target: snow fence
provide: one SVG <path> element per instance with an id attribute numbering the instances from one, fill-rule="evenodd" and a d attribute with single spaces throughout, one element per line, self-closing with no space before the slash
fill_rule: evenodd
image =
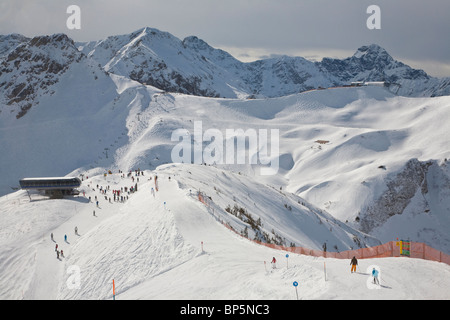
<path id="1" fill-rule="evenodd" d="M 309 256 L 330 258 L 343 259 L 350 259 L 354 256 L 358 259 L 391 257 L 404 257 L 417 258 L 445 263 L 450 265 L 450 256 L 423 243 L 408 241 L 410 246 L 408 255 L 401 254 L 400 249 L 399 241 L 392 241 L 378 246 L 338 252 L 331 252 L 309 249 L 301 247 L 287 247 L 270 243 L 266 243 L 246 238 L 250 241 L 270 248 Z M 207 197 L 199 191 L 198 194 L 198 200 L 210 208 Z M 237 234 L 243 237 L 243 235 L 239 233 L 224 221 L 220 220 L 223 225 Z"/>
<path id="2" fill-rule="evenodd" d="M 378 246 L 366 248 L 362 248 L 340 252 L 327 252 L 318 250 L 314 250 L 301 247 L 286 247 L 274 244 L 265 243 L 249 239 L 249 240 L 261 245 L 275 249 L 300 254 L 311 256 L 320 257 L 342 259 L 350 259 L 354 256 L 358 259 L 391 257 L 404 257 L 417 258 L 440 262 L 450 265 L 450 256 L 423 243 L 415 242 L 411 242 L 411 247 L 409 255 L 402 255 L 400 252 L 400 248 L 397 243 L 397 241 L 392 241 Z M 227 225 L 226 225 L 229 229 L 234 230 Z"/>

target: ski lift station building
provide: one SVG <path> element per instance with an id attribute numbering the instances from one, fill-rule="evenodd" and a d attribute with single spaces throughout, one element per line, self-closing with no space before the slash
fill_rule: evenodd
<path id="1" fill-rule="evenodd" d="M 27 190 L 27 191 L 31 190 L 42 191 L 49 195 L 71 195 L 79 193 L 75 189 L 81 186 L 81 180 L 76 177 L 46 177 L 44 178 L 24 178 L 19 181 L 21 189 Z"/>

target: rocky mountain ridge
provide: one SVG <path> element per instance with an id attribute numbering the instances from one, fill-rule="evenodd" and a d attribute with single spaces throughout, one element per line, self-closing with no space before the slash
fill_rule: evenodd
<path id="1" fill-rule="evenodd" d="M 341 59 L 324 58 L 321 62 L 310 61 L 300 57 L 283 56 L 246 63 L 239 61 L 223 50 L 214 48 L 198 37 L 192 36 L 180 40 L 169 33 L 150 28 L 144 28 L 127 35 L 113 36 L 97 42 L 79 43 L 80 50 L 100 63 L 107 71 L 129 77 L 139 82 L 153 85 L 163 90 L 203 96 L 228 98 L 277 97 L 319 88 L 324 88 L 349 84 L 354 81 L 384 81 L 401 85 L 399 95 L 414 96 L 440 96 L 450 94 L 450 78 L 439 79 L 430 76 L 422 70 L 414 69 L 390 56 L 386 50 L 375 44 L 360 47 L 351 58 Z"/>
<path id="2" fill-rule="evenodd" d="M 146 27 L 129 34 L 112 36 L 102 40 L 84 43 L 76 43 L 64 34 L 59 34 L 29 38 L 16 34 L 0 36 L 0 87 L 3 93 L 0 97 L 1 105 L 0 112 L 13 113 L 18 118 L 22 118 L 33 105 L 39 104 L 39 96 L 45 96 L 53 93 L 51 88 L 67 70 L 71 64 L 86 64 L 86 73 L 111 73 L 129 78 L 143 84 L 151 85 L 164 91 L 209 97 L 236 98 L 265 98 L 279 97 L 315 89 L 346 85 L 356 81 L 384 81 L 401 85 L 397 93 L 406 96 L 441 96 L 450 94 L 450 78 L 439 79 L 431 77 L 422 70 L 414 69 L 392 58 L 386 50 L 375 44 L 360 47 L 353 56 L 342 60 L 338 59 L 325 58 L 320 62 L 315 62 L 299 57 L 284 56 L 246 63 L 240 61 L 221 49 L 214 48 L 196 36 L 191 36 L 181 40 L 169 33 Z"/>

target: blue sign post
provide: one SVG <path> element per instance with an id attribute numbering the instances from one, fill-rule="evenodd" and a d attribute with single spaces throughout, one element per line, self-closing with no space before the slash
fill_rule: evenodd
<path id="1" fill-rule="evenodd" d="M 298 290 L 297 292 L 298 283 L 299 282 L 295 281 L 293 283 L 294 288 L 295 286 L 297 301 L 298 299 Z"/>

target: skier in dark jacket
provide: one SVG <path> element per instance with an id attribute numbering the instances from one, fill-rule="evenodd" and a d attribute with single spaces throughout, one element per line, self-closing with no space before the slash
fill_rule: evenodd
<path id="1" fill-rule="evenodd" d="M 356 272 L 356 267 L 358 263 L 356 257 L 354 256 L 351 260 L 350 266 L 351 265 L 352 265 L 351 269 L 351 273 Z"/>

